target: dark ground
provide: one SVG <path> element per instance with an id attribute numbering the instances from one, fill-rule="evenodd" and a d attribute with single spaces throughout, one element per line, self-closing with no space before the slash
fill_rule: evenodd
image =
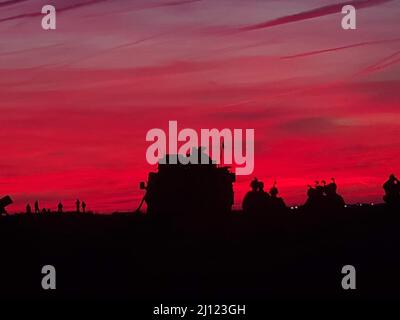
<path id="1" fill-rule="evenodd" d="M 0 298 L 55 299 L 125 299 L 138 301 L 183 302 L 213 301 L 218 303 L 291 299 L 400 299 L 400 271 L 399 242 L 400 212 L 390 211 L 383 206 L 346 208 L 343 212 L 319 213 L 292 211 L 277 218 L 272 217 L 261 219 L 247 217 L 238 212 L 212 220 L 207 218 L 175 222 L 131 214 L 108 215 L 82 215 L 72 214 L 37 216 L 16 215 L 0 218 L 1 261 L 0 268 Z M 41 267 L 47 264 L 54 265 L 57 272 L 57 289 L 46 291 L 41 288 Z M 357 271 L 357 289 L 344 291 L 341 286 L 341 268 L 347 264 L 354 265 Z"/>

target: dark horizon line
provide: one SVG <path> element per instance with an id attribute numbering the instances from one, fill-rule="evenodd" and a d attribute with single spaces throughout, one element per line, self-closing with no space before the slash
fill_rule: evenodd
<path id="1" fill-rule="evenodd" d="M 25 212 L 8 212 L 9 215 L 26 215 L 31 216 L 50 215 L 48 214 L 55 215 L 63 215 L 67 214 L 84 215 L 102 215 L 125 214 L 147 214 L 147 211 L 138 211 L 134 210 L 130 211 L 115 211 L 111 212 L 91 211 L 84 212 L 70 211 L 65 211 L 61 212 L 54 211 L 50 211 L 50 213 L 46 212 L 47 213 L 41 213 L 43 212 L 37 213 L 33 212 L 29 214 Z M 372 206 L 378 206 L 376 207 L 387 205 L 383 202 L 376 203 L 374 202 L 364 203 L 359 202 L 355 203 L 346 203 L 345 208 L 349 207 Z M 287 209 L 292 210 L 297 210 L 302 208 L 305 205 L 303 204 L 299 205 L 293 205 L 287 206 Z M 232 209 L 231 212 L 244 212 L 243 208 L 238 209 Z"/>

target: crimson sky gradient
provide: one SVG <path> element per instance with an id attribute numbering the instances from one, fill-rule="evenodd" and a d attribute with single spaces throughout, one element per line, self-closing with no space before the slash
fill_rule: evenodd
<path id="1" fill-rule="evenodd" d="M 179 128 L 256 128 L 255 175 L 268 186 L 277 178 L 281 194 L 291 205 L 305 201 L 306 186 L 315 180 L 336 178 L 341 192 L 348 202 L 381 201 L 383 180 L 392 172 L 400 175 L 400 19 L 400 1 L 366 0 L 353 1 L 311 0 L 245 0 L 124 0 L 52 1 L 58 11 L 56 31 L 44 31 L 41 27 L 41 9 L 48 1 L 0 0 L 0 195 L 10 194 L 16 202 L 11 211 L 23 210 L 27 203 L 39 199 L 43 205 L 54 209 L 61 199 L 67 209 L 73 208 L 76 197 L 85 200 L 90 210 L 106 212 L 135 209 L 142 195 L 138 185 L 154 167 L 148 165 L 145 158 L 147 130 L 157 127 L 167 129 L 169 120 L 178 120 Z M 344 31 L 341 27 L 341 6 L 351 2 L 357 9 L 357 30 Z M 239 206 L 252 176 L 239 178 L 235 186 L 236 206 Z"/>

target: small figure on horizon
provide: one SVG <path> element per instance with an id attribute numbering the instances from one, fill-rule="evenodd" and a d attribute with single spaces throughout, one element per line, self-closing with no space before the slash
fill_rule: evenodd
<path id="1" fill-rule="evenodd" d="M 259 192 L 258 193 L 260 183 L 256 177 L 251 181 L 250 185 L 251 191 L 247 192 L 243 200 L 242 206 L 243 210 L 244 211 L 248 213 L 252 213 L 256 212 L 260 210 L 259 205 L 260 205 L 260 201 Z"/>
<path id="2" fill-rule="evenodd" d="M 47 212 L 47 211 L 44 207 L 42 210 L 42 214 L 46 214 Z"/>
<path id="3" fill-rule="evenodd" d="M 39 214 L 40 212 L 40 210 L 38 200 L 36 200 L 34 206 L 35 210 L 35 214 Z"/>
<path id="4" fill-rule="evenodd" d="M 270 190 L 270 207 L 271 211 L 280 212 L 285 211 L 287 208 L 285 203 L 283 199 L 282 198 L 277 196 L 279 192 L 277 187 L 276 186 L 276 181 L 275 181 L 273 186 Z"/>
<path id="5" fill-rule="evenodd" d="M 385 192 L 383 199 L 388 205 L 392 205 L 396 206 L 400 205 L 400 182 L 397 177 L 393 174 L 391 174 L 388 180 L 383 184 L 383 188 Z"/>
<path id="6" fill-rule="evenodd" d="M 321 181 L 323 185 L 320 185 L 318 180 L 316 181 L 315 182 L 315 186 L 316 194 L 317 198 L 323 198 L 324 194 L 324 188 L 326 184 L 326 181 L 324 180 Z"/>
<path id="7" fill-rule="evenodd" d="M 31 214 L 32 213 L 32 209 L 30 204 L 28 203 L 26 206 L 26 214 Z"/>
<path id="8" fill-rule="evenodd" d="M 258 204 L 260 211 L 264 212 L 268 210 L 269 209 L 270 201 L 270 194 L 265 191 L 264 190 L 264 184 L 261 180 L 259 183 L 258 190 L 258 198 L 259 196 L 258 202 L 259 202 Z"/>
<path id="9" fill-rule="evenodd" d="M 79 213 L 80 213 L 80 202 L 78 198 L 76 201 L 76 212 Z"/>
<path id="10" fill-rule="evenodd" d="M 86 213 L 86 204 L 83 200 L 82 202 L 82 212 L 85 213 Z"/>
<path id="11" fill-rule="evenodd" d="M 324 187 L 320 185 L 318 180 L 316 181 L 315 182 L 315 186 L 313 187 L 310 185 L 308 185 L 308 189 L 307 194 L 308 197 L 304 205 L 305 208 L 312 210 L 318 210 L 323 209 L 324 205 Z"/>
<path id="12" fill-rule="evenodd" d="M 331 178 L 332 182 L 324 187 L 326 198 L 327 203 L 326 204 L 329 209 L 340 209 L 345 207 L 345 202 L 342 196 L 337 193 L 337 186 L 335 180 L 335 178 Z"/>
<path id="13" fill-rule="evenodd" d="M 61 201 L 60 201 L 57 207 L 58 209 L 57 213 L 58 212 L 59 213 L 63 213 L 63 205 Z"/>
<path id="14" fill-rule="evenodd" d="M 270 200 L 270 196 L 264 189 L 264 183 L 256 178 L 254 178 L 250 184 L 251 190 L 245 196 L 243 200 L 242 207 L 244 212 L 251 213 L 251 214 L 256 213 L 263 213 L 269 209 Z"/>
<path id="15" fill-rule="evenodd" d="M 250 186 L 253 192 L 256 192 L 259 186 L 259 182 L 256 176 L 252 181 L 251 180 Z"/>

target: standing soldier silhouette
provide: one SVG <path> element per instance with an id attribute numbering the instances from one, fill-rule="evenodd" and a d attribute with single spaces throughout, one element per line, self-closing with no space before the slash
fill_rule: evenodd
<path id="1" fill-rule="evenodd" d="M 39 204 L 37 200 L 36 200 L 34 205 L 35 209 L 35 213 L 38 214 L 40 213 Z"/>
<path id="2" fill-rule="evenodd" d="M 31 214 L 32 213 L 32 209 L 29 203 L 28 203 L 26 207 L 26 212 L 27 214 Z"/>
<path id="3" fill-rule="evenodd" d="M 60 201 L 58 205 L 58 213 L 62 213 L 63 211 L 63 205 Z"/>
<path id="4" fill-rule="evenodd" d="M 80 202 L 78 198 L 76 201 L 76 212 L 79 213 L 80 213 Z"/>
<path id="5" fill-rule="evenodd" d="M 86 211 L 86 204 L 83 200 L 82 202 L 82 212 L 85 213 Z"/>
<path id="6" fill-rule="evenodd" d="M 391 174 L 388 180 L 384 183 L 383 188 L 385 192 L 385 196 L 383 198 L 386 203 L 390 205 L 396 205 L 396 206 L 400 204 L 400 182 L 398 178 L 393 174 Z"/>
<path id="7" fill-rule="evenodd" d="M 271 211 L 275 212 L 279 212 L 286 211 L 287 208 L 283 198 L 277 196 L 279 192 L 277 186 L 276 187 L 277 183 L 276 180 L 270 190 L 270 205 Z"/>

